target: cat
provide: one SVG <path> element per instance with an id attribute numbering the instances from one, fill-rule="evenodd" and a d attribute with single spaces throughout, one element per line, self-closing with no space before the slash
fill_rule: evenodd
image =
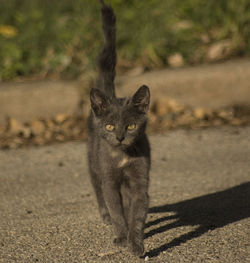
<path id="1" fill-rule="evenodd" d="M 143 243 L 144 235 L 143 231 L 148 209 L 149 198 L 148 194 L 150 162 L 150 147 L 148 139 L 145 132 L 147 121 L 147 116 L 150 100 L 150 92 L 148 87 L 144 85 L 139 88 L 131 98 L 117 98 L 115 94 L 115 89 L 114 85 L 116 61 L 116 18 L 113 10 L 110 5 L 105 4 L 104 0 L 99 0 L 101 5 L 102 23 L 104 38 L 104 44 L 97 60 L 98 73 L 98 77 L 95 88 L 90 89 L 91 112 L 88 121 L 88 162 L 91 181 L 95 192 L 99 208 L 99 211 L 104 223 L 113 225 L 115 235 L 114 244 L 122 246 L 128 246 L 133 254 L 141 256 L 144 252 L 144 245 Z"/>

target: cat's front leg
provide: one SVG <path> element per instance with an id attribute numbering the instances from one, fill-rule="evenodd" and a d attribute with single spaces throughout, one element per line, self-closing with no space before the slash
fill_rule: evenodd
<path id="1" fill-rule="evenodd" d="M 148 195 L 144 193 L 139 197 L 138 195 L 132 202 L 131 207 L 128 237 L 128 243 L 131 250 L 135 255 L 142 255 L 144 251 L 144 227 L 147 213 L 148 205 Z"/>
<path id="2" fill-rule="evenodd" d="M 129 222 L 128 239 L 127 237 L 129 247 L 133 254 L 141 256 L 144 251 L 144 227 L 148 209 L 149 198 L 148 195 L 148 176 L 146 171 L 142 174 L 136 174 L 136 173 L 132 176 L 131 185 L 130 183 L 131 190 L 130 188 L 131 194 L 131 204 L 129 218 Z"/>
<path id="3" fill-rule="evenodd" d="M 96 195 L 99 211 L 100 215 L 103 220 L 104 223 L 108 225 L 112 224 L 111 223 L 111 219 L 103 196 L 103 191 L 102 191 L 100 175 L 99 175 L 90 168 L 91 181 Z"/>
<path id="4" fill-rule="evenodd" d="M 122 206 L 122 201 L 120 193 L 120 188 L 118 184 L 112 180 L 108 179 L 103 183 L 103 191 L 106 204 L 108 208 L 114 230 L 116 236 L 113 242 L 117 245 L 124 246 L 126 245 L 128 229 L 127 231 L 127 225 L 124 216 Z"/>

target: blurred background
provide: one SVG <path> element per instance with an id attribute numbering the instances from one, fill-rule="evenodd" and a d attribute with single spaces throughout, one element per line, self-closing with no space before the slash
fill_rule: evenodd
<path id="1" fill-rule="evenodd" d="M 176 66 L 189 65 L 226 59 L 238 56 L 250 56 L 250 0 L 244 0 L 184 0 L 180 1 L 172 0 L 149 0 L 145 1 L 135 0 L 110 0 L 118 18 L 117 28 L 118 70 L 126 70 L 135 66 L 141 66 L 147 69 L 151 69 L 169 66 Z M 0 80 L 9 80 L 19 77 L 25 77 L 29 76 L 63 78 L 76 78 L 94 68 L 96 55 L 102 42 L 100 19 L 100 8 L 97 1 L 79 0 L 70 1 L 66 0 L 1 0 L 0 19 Z"/>
<path id="2" fill-rule="evenodd" d="M 114 8 L 117 18 L 117 49 L 118 57 L 116 86 L 117 94 L 121 96 L 132 95 L 140 85 L 147 84 L 151 90 L 152 98 L 149 116 L 149 132 L 161 132 L 176 128 L 200 128 L 227 125 L 250 125 L 250 0 L 244 0 L 164 0 L 111 0 L 107 0 Z M 0 0 L 0 148 L 13 148 L 29 144 L 41 145 L 56 141 L 64 141 L 86 138 L 86 121 L 89 110 L 89 90 L 94 84 L 96 76 L 96 57 L 103 42 L 101 29 L 100 6 L 98 1 L 80 0 Z"/>

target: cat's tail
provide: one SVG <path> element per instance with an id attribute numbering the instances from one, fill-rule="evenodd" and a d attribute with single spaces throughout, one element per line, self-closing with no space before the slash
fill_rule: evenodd
<path id="1" fill-rule="evenodd" d="M 107 97 L 111 98 L 115 97 L 114 81 L 115 77 L 116 57 L 116 27 L 115 29 L 116 22 L 116 18 L 113 10 L 111 6 L 105 4 L 104 0 L 99 0 L 102 6 L 101 12 L 102 16 L 102 25 L 104 37 L 104 44 L 100 53 L 98 57 L 97 63 L 99 76 L 97 81 L 96 88 L 102 91 Z"/>

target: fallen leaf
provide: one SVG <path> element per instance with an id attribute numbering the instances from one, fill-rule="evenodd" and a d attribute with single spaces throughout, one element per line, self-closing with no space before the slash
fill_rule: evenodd
<path id="1" fill-rule="evenodd" d="M 25 138 L 29 138 L 31 134 L 31 130 L 27 127 L 26 127 L 21 123 L 17 120 L 13 118 L 9 118 L 8 122 L 9 130 L 10 134 L 15 135 L 20 135 L 24 137 Z"/>
<path id="2" fill-rule="evenodd" d="M 37 136 L 38 135 L 40 135 L 44 133 L 46 128 L 43 122 L 39 120 L 38 120 L 31 122 L 30 126 L 32 134 L 33 134 Z"/>
<path id="3" fill-rule="evenodd" d="M 181 53 L 174 53 L 174 54 L 168 57 L 167 61 L 170 67 L 174 68 L 178 68 L 184 66 L 184 59 Z"/>
<path id="4" fill-rule="evenodd" d="M 63 123 L 68 117 L 68 115 L 64 114 L 59 114 L 55 117 L 55 121 L 59 124 Z"/>
<path id="5" fill-rule="evenodd" d="M 209 61 L 217 61 L 225 58 L 229 56 L 233 53 L 233 44 L 231 40 L 223 40 L 221 41 L 220 41 L 211 45 L 208 50 L 207 55 L 208 62 Z"/>
<path id="6" fill-rule="evenodd" d="M 10 25 L 0 25 L 0 35 L 1 35 L 7 38 L 11 38 L 15 37 L 18 33 L 18 32 L 17 28 L 14 27 Z"/>

